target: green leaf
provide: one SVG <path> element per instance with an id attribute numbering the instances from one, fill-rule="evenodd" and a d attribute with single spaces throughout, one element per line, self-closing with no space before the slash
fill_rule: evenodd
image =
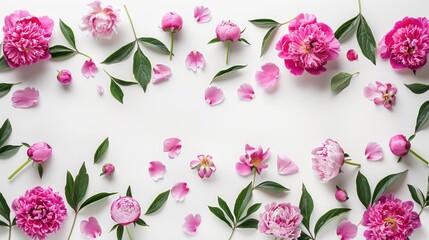
<path id="1" fill-rule="evenodd" d="M 65 191 L 66 199 L 70 207 L 74 209 L 77 209 L 77 205 L 74 200 L 74 180 L 70 172 L 68 170 L 67 173 L 66 178 L 66 182 Z"/>
<path id="2" fill-rule="evenodd" d="M 242 69 L 246 67 L 248 65 L 237 65 L 230 67 L 230 68 L 219 71 L 213 78 L 211 82 L 211 83 L 215 81 L 220 77 L 228 73 Z"/>
<path id="3" fill-rule="evenodd" d="M 251 45 L 246 39 L 242 38 L 241 38 L 237 41 L 243 42 L 249 45 Z"/>
<path id="4" fill-rule="evenodd" d="M 248 219 L 238 225 L 237 228 L 254 229 L 258 229 L 258 225 L 259 221 L 257 219 L 251 218 L 249 219 Z"/>
<path id="5" fill-rule="evenodd" d="M 16 218 L 15 216 L 12 222 L 12 226 L 15 226 L 16 224 Z"/>
<path id="6" fill-rule="evenodd" d="M 0 220 L 0 226 L 9 227 L 9 224 L 6 223 Z"/>
<path id="7" fill-rule="evenodd" d="M 314 230 L 315 237 L 316 237 L 320 229 L 331 220 L 334 218 L 339 216 L 352 210 L 348 208 L 335 208 L 337 209 L 332 209 L 327 212 L 320 217 L 316 223 Z"/>
<path id="8" fill-rule="evenodd" d="M 376 186 L 374 190 L 372 201 L 373 204 L 375 204 L 381 195 L 383 195 L 386 191 L 389 186 L 395 181 L 407 172 L 409 170 L 405 170 L 405 171 L 394 174 L 389 175 L 380 180 Z"/>
<path id="9" fill-rule="evenodd" d="M 60 29 L 63 35 L 69 44 L 75 49 L 78 49 L 76 48 L 75 37 L 72 29 L 60 19 Z"/>
<path id="10" fill-rule="evenodd" d="M 49 48 L 49 52 L 51 55 L 51 59 L 55 59 L 62 58 L 70 57 L 76 54 L 77 52 L 74 50 L 62 45 L 56 45 Z"/>
<path id="11" fill-rule="evenodd" d="M 10 156 L 14 154 L 19 150 L 22 145 L 7 145 L 0 147 L 0 158 L 5 158 Z"/>
<path id="12" fill-rule="evenodd" d="M 32 147 L 27 143 L 23 142 L 22 142 L 22 145 L 28 148 Z"/>
<path id="13" fill-rule="evenodd" d="M 408 184 L 408 186 L 407 184 L 410 193 L 414 201 L 420 205 L 423 208 L 426 204 L 425 196 L 424 195 L 420 189 Z"/>
<path id="14" fill-rule="evenodd" d="M 13 86 L 14 85 L 20 84 L 18 83 L 0 83 L 0 98 L 8 94 Z"/>
<path id="15" fill-rule="evenodd" d="M 124 94 L 122 90 L 118 84 L 112 79 L 110 85 L 110 91 L 112 96 L 118 101 L 122 104 L 123 104 L 123 100 Z"/>
<path id="16" fill-rule="evenodd" d="M 151 79 L 151 73 L 152 69 L 151 68 L 151 64 L 149 60 L 143 53 L 140 48 L 138 48 L 134 55 L 133 64 L 133 73 L 135 78 L 139 83 L 142 87 L 145 92 Z"/>
<path id="17" fill-rule="evenodd" d="M 117 63 L 122 61 L 126 59 L 131 53 L 135 46 L 136 41 L 133 41 L 123 46 L 114 52 L 110 55 L 102 62 L 100 63 L 104 64 L 108 64 Z"/>
<path id="18" fill-rule="evenodd" d="M 311 217 L 314 207 L 314 203 L 312 198 L 310 194 L 308 193 L 306 188 L 304 184 L 302 186 L 302 194 L 300 199 L 299 208 L 303 217 L 302 224 L 308 229 L 310 229 L 310 221 Z"/>
<path id="19" fill-rule="evenodd" d="M 12 132 L 12 127 L 9 120 L 10 119 L 6 119 L 1 128 L 0 129 L 0 146 L 2 146 L 7 140 L 10 136 Z"/>
<path id="20" fill-rule="evenodd" d="M 359 199 L 365 208 L 367 208 L 370 206 L 371 202 L 371 191 L 369 183 L 366 177 L 359 171 L 357 176 L 356 179 L 356 184 L 357 194 Z"/>
<path id="21" fill-rule="evenodd" d="M 240 219 L 250 201 L 252 197 L 252 183 L 249 183 L 240 193 L 237 198 L 235 202 L 234 209 L 234 215 L 236 219 Z"/>
<path id="22" fill-rule="evenodd" d="M 221 41 L 217 38 L 214 38 L 208 42 L 208 44 L 217 43 Z"/>
<path id="23" fill-rule="evenodd" d="M 128 186 L 126 193 L 126 196 L 131 197 L 132 197 L 132 193 L 131 186 Z"/>
<path id="24" fill-rule="evenodd" d="M 141 43 L 141 44 L 152 49 L 157 50 L 157 51 L 166 55 L 169 55 L 170 52 L 169 49 L 165 46 L 166 45 L 157 39 L 150 37 L 142 37 L 137 40 Z"/>
<path id="25" fill-rule="evenodd" d="M 119 224 L 115 224 L 111 229 L 109 232 L 111 232 L 117 229 L 119 227 L 117 226 L 121 226 Z"/>
<path id="26" fill-rule="evenodd" d="M 265 181 L 256 186 L 255 189 L 268 190 L 268 191 L 279 192 L 286 192 L 291 190 L 278 183 L 271 181 Z"/>
<path id="27" fill-rule="evenodd" d="M 420 94 L 424 93 L 429 90 L 429 85 L 419 83 L 416 83 L 412 84 L 403 84 L 414 93 L 416 94 Z"/>
<path id="28" fill-rule="evenodd" d="M 331 91 L 335 93 L 339 93 L 340 92 L 344 89 L 348 87 L 352 78 L 352 77 L 357 73 L 353 74 L 342 72 L 340 72 L 333 77 L 331 81 Z"/>
<path id="29" fill-rule="evenodd" d="M 147 225 L 145 221 L 140 218 L 135 222 L 135 223 L 139 225 L 144 227 L 145 226 L 150 226 L 148 225 Z"/>
<path id="30" fill-rule="evenodd" d="M 370 28 L 364 17 L 361 15 L 359 15 L 360 20 L 359 21 L 357 32 L 357 39 L 360 47 L 365 57 L 367 57 L 375 66 L 376 62 L 375 56 L 376 50 L 376 43 L 374 37 Z"/>
<path id="31" fill-rule="evenodd" d="M 299 238 L 297 239 L 300 240 L 310 240 L 314 239 L 312 238 L 303 231 L 301 231 L 301 234 Z"/>
<path id="32" fill-rule="evenodd" d="M 117 227 L 117 240 L 122 240 L 124 231 L 124 226 L 120 225 Z"/>
<path id="33" fill-rule="evenodd" d="M 122 86 L 128 86 L 138 84 L 137 82 L 127 81 L 116 78 L 112 76 L 111 75 L 111 80 L 115 81 L 118 84 Z"/>
<path id="34" fill-rule="evenodd" d="M 419 110 L 416 122 L 415 131 L 415 133 L 417 133 L 429 119 L 429 101 L 425 101 L 421 106 Z"/>
<path id="35" fill-rule="evenodd" d="M 159 194 L 151 204 L 147 210 L 145 214 L 146 215 L 154 213 L 160 209 L 166 202 L 168 199 L 170 192 L 170 190 L 168 190 L 164 192 Z"/>
<path id="36" fill-rule="evenodd" d="M 340 42 L 346 38 L 358 25 L 360 21 L 359 15 L 355 17 L 351 19 L 350 19 L 344 23 L 336 30 L 335 35 L 335 36 Z"/>
<path id="37" fill-rule="evenodd" d="M 228 205 L 227 204 L 222 198 L 218 197 L 218 203 L 221 208 L 227 215 L 232 222 L 235 222 L 234 217 Z"/>
<path id="38" fill-rule="evenodd" d="M 43 168 L 42 164 L 39 163 L 38 165 L 37 163 L 38 167 L 37 165 L 39 177 L 42 179 L 43 175 Z"/>
<path id="39" fill-rule="evenodd" d="M 230 222 L 226 219 L 225 215 L 221 209 L 217 207 L 208 206 L 209 210 L 217 217 L 224 222 L 231 228 L 232 228 L 232 226 Z"/>
<path id="40" fill-rule="evenodd" d="M 0 56 L 0 72 L 6 71 L 12 69 L 8 64 L 5 58 L 4 57 L 3 55 L 1 58 Z"/>
<path id="41" fill-rule="evenodd" d="M 109 138 L 107 137 L 99 146 L 96 151 L 94 155 L 94 164 L 99 162 L 100 160 L 105 154 L 109 146 Z"/>
<path id="42" fill-rule="evenodd" d="M 92 196 L 83 202 L 81 206 L 79 207 L 79 211 L 86 207 L 87 206 L 101 200 L 110 196 L 113 195 L 117 194 L 116 192 L 110 193 L 105 192 L 101 192 L 101 193 L 96 194 Z"/>
<path id="43" fill-rule="evenodd" d="M 274 35 L 277 31 L 279 27 L 277 26 L 273 26 L 275 27 L 270 28 L 265 35 L 262 42 L 261 49 L 260 57 L 262 57 L 264 53 L 265 53 L 269 46 Z"/>
<path id="44" fill-rule="evenodd" d="M 278 26 L 280 23 L 272 19 L 268 19 L 264 18 L 265 19 L 257 19 L 249 20 L 249 22 L 258 27 L 270 28 L 273 27 Z"/>
<path id="45" fill-rule="evenodd" d="M 257 203 L 253 205 L 248 208 L 247 211 L 246 215 L 241 218 L 238 222 L 239 222 L 243 220 L 250 216 L 250 215 L 254 213 L 260 208 L 261 204 L 262 203 Z"/>
<path id="46" fill-rule="evenodd" d="M 87 191 L 87 190 L 89 183 L 89 176 L 87 173 L 86 167 L 85 166 L 85 162 L 83 162 L 78 174 L 75 179 L 73 193 L 73 197 L 74 201 L 76 204 L 76 211 L 78 205 L 83 199 Z"/>
<path id="47" fill-rule="evenodd" d="M 2 193 L 0 193 L 0 215 L 10 223 L 10 209 Z"/>

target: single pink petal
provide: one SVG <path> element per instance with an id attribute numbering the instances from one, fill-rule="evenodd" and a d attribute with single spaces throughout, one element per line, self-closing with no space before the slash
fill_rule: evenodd
<path id="1" fill-rule="evenodd" d="M 203 69 L 205 64 L 205 60 L 203 55 L 200 52 L 196 51 L 191 51 L 188 55 L 185 61 L 185 64 L 187 68 L 195 72 L 196 72 L 198 68 Z"/>
<path id="2" fill-rule="evenodd" d="M 252 172 L 252 170 L 250 166 L 246 164 L 244 164 L 240 162 L 238 162 L 235 167 L 238 174 L 243 176 L 247 176 L 251 174 Z"/>
<path id="3" fill-rule="evenodd" d="M 153 68 L 153 73 L 152 82 L 153 84 L 157 84 L 164 81 L 168 80 L 172 73 L 170 68 L 168 66 L 161 64 L 156 64 Z"/>
<path id="4" fill-rule="evenodd" d="M 278 155 L 277 158 L 277 169 L 279 174 L 282 175 L 288 175 L 296 173 L 299 171 L 299 168 L 295 162 L 294 162 L 285 155 Z"/>
<path id="5" fill-rule="evenodd" d="M 81 221 L 80 226 L 80 230 L 81 232 L 85 237 L 94 239 L 101 235 L 102 234 L 102 230 L 96 218 L 92 217 L 91 217 L 87 220 L 85 220 Z"/>
<path id="6" fill-rule="evenodd" d="M 352 223 L 346 219 L 343 219 L 339 224 L 337 228 L 337 234 L 340 238 L 341 236 L 341 240 L 351 240 L 356 237 L 358 229 L 357 226 Z"/>
<path id="7" fill-rule="evenodd" d="M 166 170 L 165 164 L 164 166 L 160 161 L 152 161 L 150 162 L 149 173 L 151 177 L 154 181 L 157 181 L 163 178 L 165 174 Z"/>
<path id="8" fill-rule="evenodd" d="M 279 72 L 280 71 L 278 67 L 273 63 L 267 63 L 261 67 L 263 71 L 257 71 L 255 75 L 255 78 L 258 85 L 265 89 L 270 89 L 274 87 L 275 87 L 278 82 Z"/>
<path id="9" fill-rule="evenodd" d="M 15 91 L 11 99 L 12 101 L 12 106 L 16 108 L 29 108 L 34 106 L 38 104 L 39 100 L 39 91 L 34 88 L 27 87 L 26 89 L 20 90 Z"/>
<path id="10" fill-rule="evenodd" d="M 245 83 L 241 85 L 240 86 L 237 90 L 238 98 L 244 101 L 248 101 L 252 100 L 255 96 L 255 93 L 252 86 L 250 84 L 246 83 Z"/>
<path id="11" fill-rule="evenodd" d="M 83 76 L 87 78 L 92 77 L 94 77 L 98 71 L 98 69 L 94 62 L 93 63 L 92 59 L 90 59 L 85 61 L 81 69 L 81 72 Z"/>
<path id="12" fill-rule="evenodd" d="M 209 8 L 202 6 L 196 6 L 194 9 L 194 17 L 198 23 L 203 23 L 207 22 L 211 20 L 211 13 L 209 9 Z"/>
<path id="13" fill-rule="evenodd" d="M 364 94 L 368 99 L 373 100 L 378 97 L 379 97 L 381 93 L 380 92 L 374 84 L 370 83 L 367 87 L 364 88 Z"/>
<path id="14" fill-rule="evenodd" d="M 100 85 L 99 85 L 95 88 L 97 88 L 97 91 L 100 96 L 102 96 L 104 93 L 104 87 Z"/>
<path id="15" fill-rule="evenodd" d="M 170 159 L 173 159 L 179 155 L 181 151 L 182 146 L 181 144 L 181 140 L 178 138 L 172 137 L 174 138 L 169 138 L 164 141 L 164 152 L 168 152 L 169 153 L 168 155 Z"/>
<path id="16" fill-rule="evenodd" d="M 213 106 L 214 105 L 220 104 L 224 99 L 224 95 L 222 90 L 220 88 L 213 86 L 209 87 L 205 90 L 205 100 L 208 104 Z"/>
<path id="17" fill-rule="evenodd" d="M 182 202 L 185 198 L 189 191 L 189 189 L 186 182 L 180 182 L 176 184 L 175 184 L 171 190 L 171 193 L 174 199 L 179 202 Z"/>
<path id="18" fill-rule="evenodd" d="M 197 229 L 201 223 L 201 216 L 198 214 L 194 215 L 190 214 L 189 215 L 185 217 L 185 221 L 183 225 L 182 224 L 182 229 L 185 233 L 192 234 L 196 233 Z"/>
<path id="19" fill-rule="evenodd" d="M 368 161 L 374 161 L 381 160 L 383 157 L 383 152 L 381 147 L 378 143 L 374 142 L 369 142 L 365 150 L 365 155 Z"/>

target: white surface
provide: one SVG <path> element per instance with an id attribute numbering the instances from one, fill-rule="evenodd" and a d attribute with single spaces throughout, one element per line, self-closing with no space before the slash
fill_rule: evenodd
<path id="1" fill-rule="evenodd" d="M 216 205 L 216 196 L 222 196 L 231 206 L 239 192 L 252 178 L 237 175 L 234 167 L 247 143 L 271 148 L 270 166 L 256 181 L 275 180 L 290 188 L 291 192 L 278 196 L 255 191 L 253 202 L 267 203 L 285 201 L 298 205 L 303 181 L 317 204 L 312 221 L 313 225 L 321 214 L 334 207 L 350 207 L 354 209 L 346 216 L 357 224 L 360 220 L 364 210 L 356 196 L 355 179 L 358 170 L 350 166 L 343 166 L 344 173 L 327 184 L 321 183 L 311 169 L 311 150 L 328 138 L 336 139 L 353 159 L 362 163 L 361 171 L 367 176 L 372 187 L 385 175 L 405 169 L 411 171 L 391 189 L 403 200 L 411 200 L 405 183 L 416 185 L 423 189 L 427 187 L 427 168 L 411 155 L 398 164 L 388 148 L 388 138 L 397 133 L 412 134 L 418 109 L 428 95 L 415 95 L 403 86 L 403 82 L 423 82 L 429 74 L 429 65 L 414 76 L 410 71 L 395 72 L 386 61 L 377 58 L 377 66 L 373 66 L 361 53 L 354 36 L 341 45 L 340 59 L 327 65 L 328 72 L 319 76 L 304 75 L 296 78 L 287 71 L 274 48 L 275 42 L 288 31 L 286 26 L 281 28 L 264 57 L 259 58 L 260 45 L 266 30 L 252 26 L 247 20 L 257 18 L 271 18 L 284 22 L 302 12 L 315 13 L 319 21 L 325 22 L 335 30 L 339 25 L 357 14 L 357 2 L 353 0 L 249 1 L 131 1 L 125 1 L 136 26 L 138 36 L 153 36 L 169 44 L 168 34 L 159 29 L 161 17 L 166 11 L 176 11 L 184 17 L 184 28 L 176 35 L 175 56 L 171 62 L 166 56 L 144 49 L 153 64 L 162 63 L 172 67 L 173 75 L 169 81 L 155 86 L 150 84 L 146 94 L 139 86 L 124 87 L 124 105 L 119 104 L 108 92 L 109 79 L 102 71 L 103 67 L 113 75 L 125 79 L 132 79 L 132 59 L 111 66 L 98 65 L 101 70 L 94 79 L 86 79 L 80 75 L 80 68 L 85 59 L 79 55 L 63 61 L 49 61 L 0 75 L 1 82 L 23 82 L 15 90 L 30 86 L 40 90 L 41 100 L 37 107 L 25 110 L 12 108 L 10 99 L 13 91 L 0 100 L 0 122 L 9 117 L 14 129 L 8 143 L 47 141 L 53 148 L 53 157 L 45 166 L 44 179 L 39 180 L 36 169 L 29 166 L 10 183 L 6 179 L 8 174 L 17 168 L 26 158 L 24 148 L 11 158 L 0 161 L 0 190 L 9 202 L 35 185 L 50 186 L 64 196 L 65 177 L 67 169 L 75 175 L 84 160 L 91 176 L 88 195 L 101 191 L 117 191 L 124 194 L 128 185 L 132 186 L 134 195 L 145 210 L 157 194 L 170 188 L 179 181 L 187 181 L 191 190 L 183 203 L 177 203 L 171 196 L 164 208 L 157 214 L 142 217 L 151 227 L 133 229 L 134 239 L 227 239 L 230 233 L 226 225 L 209 212 L 207 205 Z M 79 50 L 88 54 L 98 63 L 115 50 L 134 39 L 121 1 L 102 1 L 122 10 L 118 33 L 111 41 L 95 41 L 86 33 L 79 30 L 80 19 L 88 10 L 88 0 L 58 1 L 49 0 L 37 1 L 15 0 L 2 2 L 0 13 L 1 18 L 17 9 L 26 9 L 36 16 L 49 15 L 56 23 L 51 44 L 66 44 L 58 28 L 58 18 L 62 19 L 74 29 Z M 204 101 L 204 91 L 214 74 L 224 68 L 224 47 L 220 44 L 206 45 L 215 36 L 214 27 L 223 19 L 233 21 L 246 30 L 243 35 L 252 45 L 234 44 L 230 57 L 230 65 L 248 64 L 247 68 L 214 85 L 224 89 L 226 99 L 220 106 L 210 107 Z M 426 16 L 429 2 L 422 0 L 384 0 L 374 1 L 364 0 L 362 4 L 363 12 L 372 29 L 377 41 L 392 28 L 395 22 L 405 16 Z M 392 112 L 376 106 L 362 95 L 364 86 L 375 80 L 395 83 L 398 88 L 397 103 Z M 116 239 L 115 234 L 108 232 L 114 223 L 110 218 L 109 205 L 116 197 L 111 198 L 86 209 L 80 213 L 72 239 L 80 239 L 79 222 L 95 215 L 102 225 L 103 233 L 101 239 Z M 281 69 L 279 88 L 271 93 L 266 93 L 254 83 L 254 74 L 265 62 L 275 62 Z M 201 180 L 195 171 L 189 169 L 189 163 L 199 154 L 211 154 L 218 169 L 212 179 Z M 330 93 L 329 80 L 338 71 L 361 72 L 352 81 L 351 86 L 336 96 Z M 276 156 L 284 152 L 299 164 L 300 173 L 290 176 L 278 176 L 276 168 Z M 198 50 L 204 54 L 207 64 L 205 69 L 195 74 L 184 67 L 185 56 L 192 50 Z M 181 138 L 183 145 L 182 153 L 172 161 L 162 150 L 163 139 L 173 136 Z M 369 162 L 364 159 L 364 148 L 369 141 L 380 142 L 386 155 L 381 162 Z M 188 236 L 182 232 L 183 218 L 190 213 L 202 214 L 202 223 L 196 235 Z M 154 183 L 148 173 L 149 161 L 160 160 L 168 167 L 165 179 Z M 250 102 L 243 102 L 237 99 L 236 90 L 242 82 L 250 82 L 256 90 L 256 98 Z M 193 8 L 197 5 L 207 5 L 212 12 L 212 22 L 198 25 L 193 18 Z M 110 137 L 110 147 L 102 164 L 92 165 L 93 155 L 98 145 L 106 137 Z M 414 149 L 429 158 L 427 143 L 429 132 L 426 127 L 412 142 Z M 74 77 L 74 83 L 66 90 L 56 81 L 56 70 L 70 69 Z M 274 239 L 251 230 L 237 230 L 233 239 Z M 344 205 L 335 201 L 334 192 L 336 183 L 348 190 L 351 199 Z M 320 240 L 335 239 L 336 219 L 317 235 Z M 101 165 L 108 162 L 114 163 L 117 168 L 113 178 L 99 177 Z M 47 239 L 66 239 L 73 217 L 69 208 L 69 215 L 60 232 Z M 351 48 L 357 49 L 360 59 L 356 62 L 349 63 L 344 54 Z M 429 239 L 428 229 L 423 226 L 413 234 L 412 239 Z M 28 239 L 19 229 L 13 228 L 13 239 Z M 107 92 L 101 98 L 96 91 L 96 85 L 103 85 Z M 427 209 L 420 217 L 424 226 L 429 219 Z M 0 228 L 0 238 L 4 240 L 7 236 L 6 228 Z M 363 239 L 361 225 L 357 239 Z"/>

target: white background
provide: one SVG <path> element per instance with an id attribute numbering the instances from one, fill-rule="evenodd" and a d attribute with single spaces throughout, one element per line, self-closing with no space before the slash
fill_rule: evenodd
<path id="1" fill-rule="evenodd" d="M 402 83 L 427 82 L 429 66 L 425 67 L 414 76 L 410 71 L 394 71 L 387 62 L 377 58 L 377 66 L 372 65 L 360 52 L 355 35 L 341 45 L 340 57 L 327 65 L 329 71 L 319 76 L 304 75 L 297 77 L 290 74 L 276 55 L 275 43 L 287 30 L 287 26 L 282 27 L 265 55 L 259 59 L 260 45 L 266 30 L 251 25 L 247 20 L 257 18 L 271 18 L 281 22 L 288 20 L 302 12 L 314 13 L 318 19 L 335 29 L 358 12 L 357 2 L 352 0 L 250 1 L 102 1 L 122 10 L 118 33 L 111 41 L 95 40 L 88 34 L 79 30 L 81 18 L 89 9 L 84 0 L 64 1 L 43 0 L 39 1 L 14 0 L 1 2 L 0 18 L 18 9 L 25 9 L 37 16 L 48 15 L 56 21 L 51 44 L 67 44 L 59 31 L 58 19 L 65 21 L 75 32 L 78 49 L 92 56 L 100 70 L 94 79 L 85 79 L 79 72 L 85 58 L 79 55 L 63 61 L 48 61 L 0 74 L 1 82 L 23 82 L 5 97 L 0 99 L 0 122 L 9 117 L 14 129 L 8 143 L 47 141 L 53 148 L 53 157 L 44 164 L 45 172 L 43 180 L 39 179 L 36 168 L 28 166 L 12 181 L 6 181 L 7 176 L 27 159 L 24 147 L 12 158 L 0 160 L 0 190 L 9 202 L 21 195 L 28 189 L 38 185 L 49 186 L 64 195 L 65 176 L 68 169 L 74 176 L 84 160 L 91 176 L 87 197 L 101 191 L 116 191 L 123 195 L 128 185 L 132 186 L 134 195 L 145 211 L 157 194 L 170 188 L 177 182 L 186 181 L 191 189 L 183 204 L 171 198 L 159 213 L 142 217 L 151 227 L 132 229 L 135 239 L 227 239 L 230 233 L 226 225 L 208 211 L 207 205 L 215 205 L 217 196 L 223 197 L 231 206 L 240 190 L 251 181 L 251 177 L 240 177 L 234 167 L 247 143 L 271 148 L 270 167 L 259 176 L 256 181 L 275 180 L 290 188 L 291 192 L 284 195 L 272 195 L 255 190 L 253 202 L 291 202 L 298 206 L 303 181 L 313 197 L 316 205 L 312 221 L 313 225 L 321 214 L 334 207 L 349 207 L 354 209 L 346 216 L 355 223 L 359 222 L 364 210 L 357 197 L 355 189 L 355 178 L 358 170 L 350 166 L 343 166 L 343 174 L 324 185 L 311 170 L 311 150 L 328 138 L 336 139 L 351 157 L 362 164 L 361 170 L 368 178 L 372 187 L 387 174 L 409 169 L 408 175 L 389 189 L 405 200 L 412 200 L 405 185 L 410 183 L 426 190 L 428 168 L 410 155 L 398 164 L 388 148 L 388 139 L 395 134 L 412 135 L 418 110 L 429 95 L 413 95 Z M 98 64 L 112 52 L 134 39 L 122 4 L 127 3 L 139 36 L 150 36 L 158 38 L 168 45 L 170 37 L 159 28 L 162 15 L 169 11 L 177 11 L 185 20 L 183 30 L 176 35 L 175 56 L 171 62 L 166 56 L 144 49 L 153 64 L 162 63 L 171 67 L 173 74 L 169 81 L 158 85 L 150 84 L 145 94 L 139 86 L 123 87 L 125 95 L 123 106 L 108 93 L 109 79 L 103 69 L 120 78 L 133 80 L 131 59 L 119 64 L 107 66 Z M 231 20 L 247 30 L 241 35 L 253 45 L 233 44 L 229 65 L 248 64 L 247 68 L 215 84 L 224 90 L 227 99 L 220 105 L 212 108 L 204 102 L 204 92 L 213 76 L 220 70 L 226 68 L 224 61 L 225 48 L 220 44 L 205 44 L 215 36 L 215 26 L 222 20 Z M 426 16 L 429 3 L 423 0 L 363 0 L 363 13 L 372 29 L 377 42 L 404 16 Z M 363 96 L 363 87 L 373 81 L 392 82 L 398 87 L 397 103 L 392 112 L 377 106 Z M 108 233 L 114 223 L 110 218 L 109 207 L 115 196 L 81 211 L 72 239 L 80 239 L 79 222 L 91 216 L 97 216 L 103 230 L 102 239 L 116 239 L 115 233 Z M 255 84 L 254 73 L 266 62 L 275 62 L 281 69 L 279 87 L 269 94 Z M 39 106 L 31 109 L 14 109 L 10 100 L 13 91 L 27 86 L 36 87 L 41 94 Z M 218 170 L 211 179 L 201 180 L 188 164 L 199 154 L 211 154 Z M 352 80 L 351 86 L 338 95 L 331 94 L 329 84 L 331 77 L 340 71 L 361 73 Z M 285 153 L 300 165 L 300 173 L 289 176 L 279 176 L 276 169 L 276 155 L 280 153 Z M 194 49 L 203 53 L 207 63 L 205 69 L 196 73 L 186 69 L 184 62 L 187 54 Z M 182 138 L 183 152 L 173 161 L 162 150 L 163 140 L 172 136 Z M 202 214 L 202 223 L 195 236 L 187 236 L 180 228 L 189 212 Z M 364 148 L 369 141 L 380 142 L 386 155 L 381 162 L 367 162 L 364 157 Z M 149 161 L 160 160 L 168 167 L 165 179 L 155 183 L 148 174 Z M 429 132 L 425 127 L 412 142 L 414 150 L 429 158 L 428 142 Z M 208 24 L 197 24 L 193 18 L 193 7 L 203 4 L 211 9 L 213 18 Z M 239 101 L 235 90 L 244 82 L 252 83 L 256 92 L 256 98 L 250 102 Z M 106 136 L 110 138 L 110 147 L 101 164 L 92 165 L 94 151 Z M 56 80 L 56 71 L 64 68 L 72 71 L 74 81 L 70 87 L 64 89 Z M 233 239 L 274 239 L 252 230 L 238 230 Z M 66 239 L 74 215 L 69 208 L 69 214 L 60 231 L 47 239 Z M 338 219 L 319 232 L 318 240 L 337 239 L 335 232 Z M 334 199 L 335 184 L 349 190 L 350 201 L 342 205 Z M 98 177 L 102 165 L 108 162 L 115 163 L 117 170 L 112 178 Z M 351 48 L 357 49 L 360 59 L 356 62 L 348 62 L 344 54 Z M 411 239 L 428 239 L 428 228 L 422 227 L 413 234 Z M 13 239 L 28 239 L 18 228 L 13 228 Z M 101 98 L 96 90 L 96 85 L 103 85 L 107 92 Z M 420 217 L 424 225 L 429 221 L 429 214 L 426 209 Z M 0 239 L 7 238 L 7 228 L 0 228 Z M 363 239 L 361 225 L 357 239 Z"/>

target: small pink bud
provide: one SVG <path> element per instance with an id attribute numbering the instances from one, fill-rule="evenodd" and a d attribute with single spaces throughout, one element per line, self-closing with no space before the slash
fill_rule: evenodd
<path id="1" fill-rule="evenodd" d="M 408 141 L 404 135 L 399 134 L 392 137 L 389 142 L 389 146 L 393 154 L 400 157 L 407 155 L 411 147 L 411 143 Z"/>
<path id="2" fill-rule="evenodd" d="M 182 17 L 176 13 L 174 12 L 167 12 L 163 17 L 161 22 L 161 26 L 163 30 L 163 31 L 170 32 L 177 32 L 181 30 L 183 23 Z"/>
<path id="3" fill-rule="evenodd" d="M 104 175 L 109 176 L 113 174 L 115 170 L 115 166 L 113 164 L 109 163 L 108 163 L 104 165 L 103 164 L 102 170 L 102 174 L 101 172 L 100 176 Z"/>
<path id="4" fill-rule="evenodd" d="M 223 42 L 228 41 L 230 41 L 235 42 L 239 40 L 241 35 L 241 31 L 239 27 L 235 24 L 229 21 L 223 21 L 217 25 L 216 30 L 216 35 L 217 39 Z"/>
<path id="5" fill-rule="evenodd" d="M 63 85 L 70 85 L 72 81 L 72 76 L 70 71 L 64 69 L 60 71 L 59 71 L 57 75 L 57 80 Z"/>
<path id="6" fill-rule="evenodd" d="M 349 198 L 346 191 L 345 190 L 340 188 L 341 187 L 336 186 L 335 198 L 340 202 L 346 202 Z"/>
<path id="7" fill-rule="evenodd" d="M 45 142 L 40 142 L 33 144 L 27 151 L 27 156 L 37 163 L 41 163 L 46 161 L 51 157 L 52 153 L 52 149 L 50 145 Z"/>
<path id="8" fill-rule="evenodd" d="M 350 61 L 354 61 L 358 59 L 358 55 L 356 51 L 352 49 L 350 49 L 347 53 L 346 55 L 348 60 Z"/>

